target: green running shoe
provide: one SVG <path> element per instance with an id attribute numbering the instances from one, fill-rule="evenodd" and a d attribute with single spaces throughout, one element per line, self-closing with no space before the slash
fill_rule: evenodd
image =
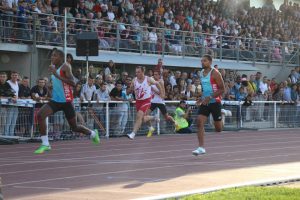
<path id="1" fill-rule="evenodd" d="M 95 144 L 96 145 L 100 143 L 100 139 L 99 134 L 97 129 L 94 130 L 96 134 L 95 137 L 92 138 L 92 140 L 93 144 Z"/>
<path id="2" fill-rule="evenodd" d="M 34 153 L 37 154 L 41 154 L 45 152 L 46 151 L 50 151 L 51 149 L 51 147 L 50 146 L 42 145 L 36 150 L 35 151 Z"/>

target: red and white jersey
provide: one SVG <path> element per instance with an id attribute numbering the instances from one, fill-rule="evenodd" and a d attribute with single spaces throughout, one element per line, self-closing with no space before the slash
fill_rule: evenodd
<path id="1" fill-rule="evenodd" d="M 139 83 L 137 78 L 134 79 L 134 88 L 136 100 L 144 100 L 152 97 L 151 92 L 151 87 L 148 82 L 148 76 L 145 76 L 145 77 L 142 83 Z"/>
<path id="2" fill-rule="evenodd" d="M 155 85 L 153 85 L 151 86 L 152 90 L 152 98 L 151 103 L 164 104 L 165 104 L 164 101 L 163 97 L 162 99 L 161 97 L 158 93 L 160 92 L 157 86 Z"/>

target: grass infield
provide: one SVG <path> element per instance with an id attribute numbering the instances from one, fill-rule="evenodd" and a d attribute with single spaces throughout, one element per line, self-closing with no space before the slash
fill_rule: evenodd
<path id="1" fill-rule="evenodd" d="M 257 187 L 252 187 L 234 188 L 222 190 L 205 194 L 201 194 L 177 198 L 175 199 L 186 200 L 300 200 L 300 188 L 275 187 Z M 169 199 L 171 200 L 175 200 L 174 197 L 173 199 Z"/>

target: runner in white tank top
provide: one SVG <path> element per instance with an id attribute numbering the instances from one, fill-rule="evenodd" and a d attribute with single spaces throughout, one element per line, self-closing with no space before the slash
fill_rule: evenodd
<path id="1" fill-rule="evenodd" d="M 151 86 L 148 81 L 149 77 L 147 76 L 146 75 L 142 83 L 140 83 L 136 77 L 134 80 L 134 88 L 136 100 L 143 100 L 151 98 L 152 94 L 151 96 Z"/>
<path id="2" fill-rule="evenodd" d="M 161 87 L 159 83 L 152 78 L 144 75 L 145 70 L 144 67 L 137 66 L 136 71 L 136 77 L 133 82 L 131 86 L 133 89 L 135 93 L 137 114 L 136 119 L 132 133 L 131 133 L 127 135 L 129 139 L 134 139 L 135 136 L 142 124 L 142 122 L 146 122 L 156 120 L 158 121 L 160 119 L 148 115 L 147 112 L 151 105 L 152 94 L 151 93 L 151 85 L 156 85 L 161 91 Z"/>
<path id="3" fill-rule="evenodd" d="M 175 120 L 168 114 L 165 104 L 164 98 L 161 97 L 166 95 L 165 94 L 164 81 L 159 77 L 161 77 L 161 73 L 158 71 L 154 71 L 154 80 L 158 82 L 161 86 L 161 91 L 156 85 L 152 85 L 152 95 L 153 97 L 151 101 L 151 106 L 149 111 L 148 109 L 148 113 L 149 115 L 151 111 L 152 113 L 157 107 L 167 121 L 172 121 L 174 125 L 175 124 Z M 153 133 L 155 130 L 150 121 L 150 125 L 147 137 L 151 137 L 153 134 Z"/>

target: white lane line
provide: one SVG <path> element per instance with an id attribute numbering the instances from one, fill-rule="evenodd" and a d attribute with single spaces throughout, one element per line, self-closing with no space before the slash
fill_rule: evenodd
<path id="1" fill-rule="evenodd" d="M 36 183 L 49 182 L 49 181 L 66 180 L 72 179 L 89 177 L 96 176 L 125 173 L 133 172 L 137 172 L 149 170 L 153 170 L 169 168 L 180 167 L 191 166 L 195 166 L 195 164 L 185 163 L 186 164 L 171 165 L 156 167 L 152 167 L 135 169 L 127 170 L 115 171 L 98 173 L 86 174 L 82 175 L 70 176 L 54 178 L 46 179 L 32 181 L 28 181 L 13 183 L 1 185 L 4 187 L 20 185 Z M 280 157 L 286 157 L 296 155 L 300 155 L 300 153 L 296 153 L 298 154 L 286 154 L 271 156 L 265 156 L 250 158 L 233 159 L 220 161 L 208 162 L 203 162 L 206 163 L 218 163 L 236 161 L 251 160 L 262 159 Z M 199 165 L 201 165 L 201 162 L 199 162 Z"/>
<path id="2" fill-rule="evenodd" d="M 151 182 L 155 182 L 164 181 L 168 179 L 151 178 L 138 178 L 134 177 L 118 176 L 109 176 L 105 178 L 109 179 L 107 180 L 118 179 L 122 179 L 134 181 L 143 181 L 144 183 Z"/>
<path id="3" fill-rule="evenodd" d="M 133 199 L 134 200 L 152 200 L 171 199 L 180 199 L 180 197 L 187 196 L 195 194 L 203 194 L 221 190 L 232 188 L 236 188 L 250 186 L 258 186 L 276 183 L 281 182 L 287 182 L 293 180 L 299 180 L 300 176 L 299 175 L 297 176 L 281 177 L 269 179 L 264 179 L 260 180 L 250 181 L 240 183 L 230 184 L 219 186 L 207 188 L 181 192 L 172 193 L 146 197 Z"/>
<path id="4" fill-rule="evenodd" d="M 171 159 L 186 158 L 189 156 L 187 155 L 183 155 L 181 156 L 177 156 L 169 157 L 171 156 L 165 157 L 153 158 L 136 160 L 132 159 L 133 160 L 110 161 L 100 161 L 96 163 L 89 164 L 77 165 L 58 167 L 52 167 L 39 169 L 25 170 L 20 171 L 6 172 L 0 173 L 0 175 L 16 174 L 19 173 L 34 172 L 52 170 L 63 169 L 70 168 L 85 167 L 98 165 L 111 164 L 137 164 L 142 163 L 140 164 L 147 163 L 151 163 L 155 164 L 158 160 L 164 160 Z M 209 156 L 220 155 L 225 155 L 248 152 L 270 151 L 278 150 L 287 149 L 299 148 L 298 146 L 296 147 L 287 147 L 283 148 L 281 147 L 277 148 L 261 149 L 250 150 L 242 151 L 233 151 L 217 153 L 213 153 L 209 154 Z M 201 161 L 201 163 L 197 162 L 184 161 L 182 162 L 187 162 L 191 164 L 208 164 L 213 163 L 215 162 Z M 186 151 L 191 149 L 181 149 L 177 151 Z M 173 163 L 175 162 L 170 162 L 168 164 L 170 163 L 175 164 Z M 165 164 L 163 163 L 156 163 L 159 164 Z M 300 153 L 296 154 L 294 155 L 299 155 Z M 295 154 L 287 154 L 289 155 L 293 155 Z M 180 164 L 182 163 L 174 163 L 176 164 Z M 155 161 L 154 163 L 152 162 Z"/>
<path id="5" fill-rule="evenodd" d="M 18 188 L 29 189 L 38 189 L 53 190 L 69 190 L 72 188 L 62 188 L 48 187 L 42 187 L 28 186 L 14 186 L 14 188 Z"/>
<path id="6" fill-rule="evenodd" d="M 63 153 L 53 153 L 51 152 L 50 156 L 65 155 L 70 155 L 82 153 L 97 153 L 100 151 L 102 152 L 100 153 L 107 152 L 117 151 L 121 151 L 125 150 L 120 148 L 118 149 L 100 149 L 89 151 L 75 151 Z M 252 143 L 254 142 L 263 141 L 270 141 L 267 143 L 260 143 L 261 144 L 265 145 L 266 144 L 276 144 L 287 143 L 291 143 L 290 140 L 299 139 L 300 139 L 300 137 L 294 137 L 292 138 L 288 138 L 288 141 L 276 142 L 270 142 L 271 139 L 271 141 L 276 140 L 283 140 L 283 138 L 262 139 L 259 139 L 251 140 Z M 132 150 L 139 149 L 137 150 L 148 149 L 153 149 L 163 147 L 169 147 L 178 146 L 178 144 L 173 144 L 171 145 L 162 145 L 146 147 L 140 147 L 126 148 L 126 150 Z M 221 144 L 225 144 L 228 142 L 213 142 L 215 143 L 211 143 L 210 146 L 217 146 L 221 148 L 231 147 L 235 146 L 239 146 L 238 145 L 222 146 L 219 145 Z M 5 159 L 15 160 L 28 158 L 32 158 L 33 156 L 31 155 L 29 156 L 23 156 L 8 158 L 0 158 L 0 160 Z M 185 145 L 189 145 L 192 144 L 188 141 L 190 140 L 185 140 L 180 143 L 181 146 Z M 241 143 L 243 140 L 239 141 L 233 141 L 231 142 L 237 143 Z M 253 144 L 254 145 L 259 145 L 259 143 L 256 143 L 258 144 Z M 293 142 L 297 142 L 299 141 L 295 141 Z M 286 137 L 285 140 L 287 140 Z M 133 145 L 131 144 L 130 144 L 131 146 Z"/>
<path id="7" fill-rule="evenodd" d="M 278 131 L 263 133 L 265 132 L 230 132 L 221 134 L 207 134 L 206 136 L 207 141 L 211 139 L 211 140 L 215 141 L 216 140 L 227 141 L 223 139 L 228 139 L 229 142 L 233 139 L 237 138 L 237 139 L 241 138 L 241 134 L 245 139 L 257 138 L 257 136 L 277 136 L 278 134 L 287 135 L 299 135 L 299 134 L 295 132 L 295 130 L 288 132 L 281 133 L 283 132 Z M 179 135 L 173 134 L 175 135 L 167 135 L 156 137 L 148 138 L 146 139 L 142 138 L 138 138 L 137 141 L 141 144 L 147 144 L 150 142 L 148 141 L 155 142 L 162 142 L 162 140 L 170 140 L 170 138 L 174 139 L 176 142 L 176 138 L 187 137 L 189 137 L 192 142 L 195 136 L 196 138 L 196 134 L 190 135 Z M 62 144 L 58 144 L 61 142 L 57 142 L 55 146 L 58 147 L 62 146 L 62 147 L 78 145 L 87 144 L 89 140 L 87 140 L 83 142 L 73 142 L 71 141 L 67 143 Z M 112 139 L 110 139 L 110 142 L 105 144 L 112 146 L 130 146 L 133 144 L 120 144 L 119 145 L 120 141 L 117 137 L 116 142 L 111 142 Z M 32 146 L 16 146 L 18 147 L 14 147 L 14 149 L 27 149 Z M 71 148 L 61 148 L 62 150 L 67 149 L 74 149 L 74 147 L 69 147 Z M 2 152 L 0 154 L 11 153 L 9 152 Z M 14 153 L 18 153 L 22 151 L 17 151 Z M 227 135 L 224 138 L 223 135 Z M 289 137 L 284 137 L 287 138 Z M 118 144 L 113 144 L 116 143 Z"/>
<path id="8" fill-rule="evenodd" d="M 129 156 L 138 155 L 153 154 L 162 153 L 175 152 L 187 150 L 192 150 L 190 149 L 178 149 L 176 150 L 157 151 L 145 152 L 140 152 L 121 154 L 104 155 L 100 156 L 84 157 L 83 157 L 60 159 L 51 159 L 43 160 L 29 161 L 25 161 L 17 163 L 15 163 L 1 164 L 0 167 L 5 166 L 30 164 L 37 163 L 42 163 L 55 162 L 60 161 L 58 162 L 66 161 L 82 160 L 100 158 L 108 158 L 112 157 Z M 300 141 L 296 141 L 292 142 L 287 142 L 267 143 L 260 143 L 244 145 L 224 146 L 222 146 L 210 147 L 210 149 L 228 148 L 245 147 L 255 146 L 259 145 L 278 144 L 283 144 L 287 143 L 290 145 L 293 143 L 300 143 Z M 237 151 L 240 152 L 245 152 L 254 151 L 252 150 L 249 150 L 245 151 Z M 286 147 L 289 148 L 297 148 L 300 146 L 296 146 L 294 147 Z M 284 148 L 280 147 L 279 149 L 286 149 L 284 146 Z M 277 150 L 279 148 L 272 148 L 270 149 L 275 149 Z M 259 151 L 261 150 L 259 149 L 258 149 Z"/>
<path id="9" fill-rule="evenodd" d="M 176 152 L 184 150 L 192 150 L 190 149 L 179 149 L 175 150 L 156 151 L 140 152 L 132 152 L 124 154 L 115 154 L 98 156 L 84 157 L 80 157 L 61 159 L 51 159 L 43 160 L 29 161 L 25 161 L 17 163 L 15 163 L 1 164 L 0 167 L 7 166 L 16 165 L 20 165 L 36 163 L 44 163 L 61 161 L 78 160 L 94 159 L 99 158 L 108 158 L 113 157 L 128 156 L 139 155 L 150 154 L 165 153 L 172 152 Z M 222 146 L 210 147 L 210 149 L 216 149 L 229 148 L 244 147 L 248 147 L 260 145 L 279 144 L 286 144 L 290 145 L 296 143 L 294 144 L 300 143 L 300 141 L 289 141 L 287 142 L 279 142 L 273 143 L 275 142 L 269 143 L 259 143 L 253 144 L 228 146 Z M 300 146 L 294 146 L 296 147 L 292 147 L 292 148 L 296 148 Z M 283 149 L 285 148 L 281 148 L 279 149 Z M 75 154 L 74 151 L 73 154 Z M 244 152 L 246 151 L 241 151 Z"/>

